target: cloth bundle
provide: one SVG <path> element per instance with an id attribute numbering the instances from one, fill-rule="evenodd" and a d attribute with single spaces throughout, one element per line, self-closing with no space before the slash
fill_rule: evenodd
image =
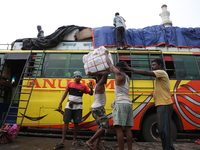
<path id="1" fill-rule="evenodd" d="M 7 124 L 3 125 L 0 129 L 0 143 L 8 143 L 12 142 L 13 139 L 16 138 L 18 131 L 17 127 L 18 128 L 16 124 L 15 123 L 12 127 L 10 124 Z"/>
<path id="2" fill-rule="evenodd" d="M 103 46 L 99 47 L 101 48 L 95 49 L 93 49 L 95 50 L 91 52 L 86 55 L 83 56 L 83 59 L 84 67 L 86 75 L 88 74 L 88 72 L 94 73 L 96 72 L 105 70 L 109 68 L 109 67 L 106 61 L 105 56 L 105 52 L 106 48 Z M 113 62 L 111 54 L 109 52 L 108 56 L 111 61 L 112 65 L 113 63 Z"/>

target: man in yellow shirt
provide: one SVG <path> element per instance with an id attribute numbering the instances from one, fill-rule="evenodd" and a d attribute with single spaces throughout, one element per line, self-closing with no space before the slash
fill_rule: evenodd
<path id="1" fill-rule="evenodd" d="M 155 84 L 154 92 L 153 95 L 157 112 L 157 123 L 160 136 L 162 143 L 163 150 L 175 150 L 175 149 L 172 142 L 171 133 L 171 125 L 170 127 L 171 122 L 171 118 L 173 110 L 172 101 L 170 94 L 170 84 L 168 75 L 163 69 L 163 61 L 160 59 L 155 59 L 154 61 L 153 59 L 151 66 L 153 71 L 140 70 L 136 69 L 130 68 L 127 63 L 125 63 L 126 69 L 138 74 L 147 76 L 151 76 L 156 77 Z"/>

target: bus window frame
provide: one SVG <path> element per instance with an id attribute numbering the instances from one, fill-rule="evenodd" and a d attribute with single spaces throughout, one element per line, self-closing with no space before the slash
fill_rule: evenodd
<path id="1" fill-rule="evenodd" d="M 68 65 L 70 73 L 70 76 L 58 76 L 60 77 L 56 76 L 52 77 L 53 76 L 48 76 L 46 75 L 47 73 L 49 63 L 49 59 L 50 55 L 57 54 L 65 54 L 69 55 L 68 58 L 69 58 L 69 62 L 71 62 L 71 58 L 76 55 L 78 54 L 82 54 L 83 56 L 89 53 L 87 52 L 66 52 L 68 53 L 64 52 L 61 52 L 57 53 L 46 53 L 43 65 L 42 77 L 47 78 L 73 78 L 73 72 L 77 70 L 81 71 L 83 74 L 83 78 L 87 79 L 91 78 L 85 74 L 84 65 L 83 63 L 82 67 L 76 69 L 76 67 L 74 71 L 70 71 L 71 70 L 73 69 L 70 68 L 70 64 L 72 63 L 66 63 L 66 65 Z M 116 63 L 117 57 L 116 53 L 111 53 L 112 59 L 113 59 L 113 63 Z M 112 73 L 108 75 L 108 79 L 113 79 L 114 77 L 114 76 Z"/>
<path id="2" fill-rule="evenodd" d="M 172 54 L 172 57 L 173 61 L 176 74 L 176 79 L 179 80 L 198 80 L 200 79 L 199 68 L 196 61 L 195 56 L 194 54 L 186 55 L 188 54 Z M 182 70 L 183 74 L 181 72 Z"/>

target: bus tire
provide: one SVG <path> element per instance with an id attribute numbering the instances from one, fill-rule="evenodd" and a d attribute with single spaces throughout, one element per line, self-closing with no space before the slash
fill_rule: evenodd
<path id="1" fill-rule="evenodd" d="M 151 142 L 157 142 L 160 141 L 158 142 L 162 141 L 160 139 L 159 133 L 157 127 L 156 118 L 156 114 L 151 114 L 153 115 L 148 116 L 145 120 L 142 127 L 142 137 L 144 141 Z M 173 120 L 172 122 L 172 124 L 171 131 L 172 129 L 171 133 L 172 131 L 171 137 L 172 135 L 172 140 L 175 141 L 177 137 L 177 129 L 175 124 Z"/>

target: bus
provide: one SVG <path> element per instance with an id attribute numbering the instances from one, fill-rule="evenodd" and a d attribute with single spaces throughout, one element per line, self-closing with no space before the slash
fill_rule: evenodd
<path id="1" fill-rule="evenodd" d="M 82 59 L 84 55 L 92 51 L 93 50 L 89 48 L 85 50 L 76 49 L 76 50 L 0 50 L 1 71 L 0 92 L 0 123 L 2 123 L 5 117 L 12 99 L 17 96 L 21 101 L 14 102 L 17 108 L 16 112 L 20 116 L 24 117 L 21 127 L 50 128 L 61 129 L 63 126 L 63 112 L 57 109 L 58 105 L 68 83 L 74 80 L 73 76 L 73 72 L 77 70 L 81 71 L 83 75 L 81 82 L 87 85 L 91 81 L 95 84 L 94 80 L 85 74 L 84 65 Z M 183 49 L 171 47 L 171 48 L 160 47 L 148 49 L 146 48 L 136 48 L 129 50 L 114 50 L 108 47 L 108 49 L 112 56 L 114 63 L 121 61 L 125 61 L 132 67 L 136 69 L 151 70 L 151 61 L 157 58 L 161 58 L 164 63 L 164 68 L 169 76 L 171 89 L 170 90 L 173 102 L 172 129 L 172 137 L 175 142 L 177 137 L 177 133 L 189 131 L 195 131 L 200 129 L 200 71 L 200 53 L 199 49 Z M 130 88 L 129 92 L 131 100 L 133 100 L 133 116 L 134 126 L 131 128 L 137 138 L 143 139 L 145 141 L 160 141 L 156 121 L 156 111 L 152 94 L 154 89 L 154 82 L 155 78 L 136 74 L 126 71 L 126 73 L 130 78 Z M 96 130 L 97 126 L 90 110 L 94 97 L 84 93 L 83 98 L 83 116 L 82 121 L 79 125 L 80 130 Z M 107 101 L 105 107 L 111 128 L 109 130 L 113 130 L 112 111 L 110 105 L 115 99 L 114 88 L 115 90 L 115 80 L 113 74 L 110 74 L 107 83 L 105 84 L 106 90 L 106 97 Z M 22 72 L 26 73 L 28 69 L 23 70 L 31 52 L 31 58 L 32 74 L 34 73 L 36 67 L 37 55 L 42 57 L 40 69 L 37 73 L 37 77 L 30 81 L 26 75 L 22 76 L 22 82 L 20 79 Z M 17 90 L 23 92 L 29 91 L 31 85 L 33 87 L 28 105 L 25 114 L 20 108 L 24 106 L 25 95 L 19 93 L 14 95 L 19 82 L 23 85 Z M 89 46 L 91 42 L 83 43 L 84 46 Z M 64 108 L 67 100 L 64 100 L 62 109 Z M 19 123 L 21 119 L 17 118 L 15 122 Z M 73 129 L 73 122 L 68 126 Z"/>

